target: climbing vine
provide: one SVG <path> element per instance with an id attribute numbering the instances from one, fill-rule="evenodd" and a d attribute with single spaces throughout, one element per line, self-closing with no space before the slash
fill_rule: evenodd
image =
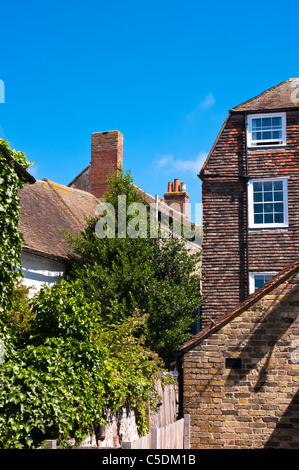
<path id="1" fill-rule="evenodd" d="M 23 153 L 15 150 L 11 150 L 6 140 L 0 138 L 0 231 L 1 235 L 0 240 L 0 320 L 3 321 L 3 317 L 10 306 L 13 298 L 13 289 L 21 267 L 21 253 L 22 235 L 18 228 L 19 222 L 20 203 L 18 195 L 18 190 L 23 187 L 23 183 L 19 177 L 12 163 L 5 158 L 4 153 L 9 155 L 24 168 L 27 169 L 30 164 Z"/>

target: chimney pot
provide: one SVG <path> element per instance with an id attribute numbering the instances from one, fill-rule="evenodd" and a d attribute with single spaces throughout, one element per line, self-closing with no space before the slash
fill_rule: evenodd
<path id="1" fill-rule="evenodd" d="M 173 190 L 173 186 L 172 182 L 168 182 L 168 192 L 172 192 Z"/>
<path id="2" fill-rule="evenodd" d="M 180 179 L 179 181 L 179 179 L 175 179 L 174 182 L 174 192 L 179 192 Z"/>
<path id="3" fill-rule="evenodd" d="M 181 191 L 186 191 L 186 182 L 181 182 L 181 189 L 180 187 Z"/>

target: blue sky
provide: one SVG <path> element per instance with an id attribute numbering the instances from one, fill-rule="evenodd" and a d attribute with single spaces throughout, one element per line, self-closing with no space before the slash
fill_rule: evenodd
<path id="1" fill-rule="evenodd" d="M 162 196 L 167 189 L 167 182 L 177 178 L 186 182 L 191 204 L 191 217 L 194 221 L 194 205 L 201 202 L 201 185 L 197 175 L 230 108 L 291 77 L 299 77 L 298 2 L 262 2 L 254 0 L 250 2 L 203 2 L 190 0 L 112 1 L 90 0 L 14 1 L 1 2 L 1 40 L 0 79 L 5 83 L 5 102 L 0 104 L 0 137 L 7 139 L 12 147 L 25 152 L 27 158 L 35 162 L 31 172 L 39 179 L 46 178 L 66 185 L 90 162 L 90 140 L 92 132 L 118 130 L 124 134 L 124 167 L 131 170 L 135 183 L 150 194 Z"/>

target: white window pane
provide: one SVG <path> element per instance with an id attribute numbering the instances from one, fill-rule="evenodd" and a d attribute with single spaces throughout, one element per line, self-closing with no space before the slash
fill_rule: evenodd
<path id="1" fill-rule="evenodd" d="M 254 202 L 262 202 L 263 200 L 263 193 L 261 192 L 257 192 L 255 193 L 254 194 Z"/>
<path id="2" fill-rule="evenodd" d="M 272 136 L 273 134 L 273 139 L 278 140 L 282 140 L 282 131 L 273 131 Z"/>
<path id="3" fill-rule="evenodd" d="M 280 179 L 279 181 L 274 181 L 273 184 L 274 190 L 282 191 L 283 189 L 283 183 Z"/>
<path id="4" fill-rule="evenodd" d="M 274 206 L 274 212 L 282 212 L 283 214 L 283 203 L 275 203 Z"/>
<path id="5" fill-rule="evenodd" d="M 263 204 L 254 204 L 254 213 L 256 214 L 263 213 Z"/>
<path id="6" fill-rule="evenodd" d="M 266 214 L 265 212 L 264 217 L 264 223 L 267 224 L 272 224 L 274 220 L 273 213 L 268 213 Z"/>
<path id="7" fill-rule="evenodd" d="M 256 119 L 252 119 L 252 129 L 255 130 L 261 130 L 261 119 L 255 118 Z"/>
<path id="8" fill-rule="evenodd" d="M 255 290 L 262 286 L 265 282 L 265 280 L 264 275 L 260 276 L 256 275 L 255 278 Z"/>
<path id="9" fill-rule="evenodd" d="M 253 184 L 253 188 L 255 192 L 258 191 L 262 191 L 263 187 L 263 186 L 262 182 L 254 182 Z"/>
<path id="10" fill-rule="evenodd" d="M 281 117 L 273 117 L 272 120 L 272 128 L 275 129 L 281 129 L 282 125 L 282 121 Z"/>
<path id="11" fill-rule="evenodd" d="M 253 140 L 261 140 L 262 138 L 262 133 L 260 132 L 253 132 L 252 135 Z"/>
<path id="12" fill-rule="evenodd" d="M 272 191 L 273 187 L 273 182 L 271 181 L 265 181 L 267 182 L 263 182 L 263 187 L 264 191 Z"/>
<path id="13" fill-rule="evenodd" d="M 275 191 L 274 194 L 274 201 L 283 201 L 283 192 L 281 191 Z"/>
<path id="14" fill-rule="evenodd" d="M 282 213 L 276 213 L 274 217 L 274 222 L 277 223 L 284 223 L 284 214 Z"/>
<path id="15" fill-rule="evenodd" d="M 273 201 L 273 195 L 272 191 L 270 192 L 264 192 L 264 201 L 267 202 Z"/>
<path id="16" fill-rule="evenodd" d="M 270 132 L 262 132 L 262 139 L 265 140 L 270 140 L 272 137 L 272 133 Z"/>
<path id="17" fill-rule="evenodd" d="M 254 223 L 257 224 L 262 224 L 263 222 L 263 214 L 254 214 Z"/>
<path id="18" fill-rule="evenodd" d="M 266 130 L 269 129 L 271 129 L 271 118 L 263 118 L 262 121 L 262 128 Z"/>

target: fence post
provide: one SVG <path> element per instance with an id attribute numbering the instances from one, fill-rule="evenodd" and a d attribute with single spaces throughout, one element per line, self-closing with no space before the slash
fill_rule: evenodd
<path id="1" fill-rule="evenodd" d="M 184 417 L 184 441 L 183 439 L 184 444 L 183 445 L 184 449 L 190 449 L 190 414 L 185 414 Z"/>
<path id="2" fill-rule="evenodd" d="M 157 427 L 152 427 L 150 431 L 151 433 L 151 449 L 158 449 L 158 431 L 159 431 Z"/>
<path id="3" fill-rule="evenodd" d="M 123 441 L 122 444 L 122 449 L 132 449 L 132 442 L 130 441 Z"/>
<path id="4" fill-rule="evenodd" d="M 57 441 L 55 440 L 45 440 L 44 442 L 43 440 L 42 447 L 40 448 L 45 449 L 57 449 Z"/>

